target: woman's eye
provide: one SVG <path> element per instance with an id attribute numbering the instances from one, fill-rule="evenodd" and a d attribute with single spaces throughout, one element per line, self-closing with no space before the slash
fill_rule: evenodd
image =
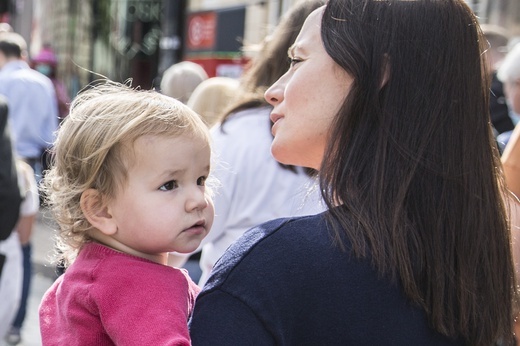
<path id="1" fill-rule="evenodd" d="M 205 184 L 207 177 L 203 176 L 202 176 L 198 178 L 197 181 L 197 185 L 204 186 L 205 186 Z"/>
<path id="2" fill-rule="evenodd" d="M 173 180 L 171 181 L 169 181 L 162 185 L 159 189 L 163 191 L 167 191 L 172 190 L 178 187 L 177 182 Z"/>
<path id="3" fill-rule="evenodd" d="M 302 62 L 302 60 L 297 58 L 289 58 L 289 62 L 291 67 L 292 67 L 301 62 Z"/>

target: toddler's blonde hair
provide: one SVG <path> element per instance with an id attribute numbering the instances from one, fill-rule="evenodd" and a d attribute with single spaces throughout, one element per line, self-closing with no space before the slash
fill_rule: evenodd
<path id="1" fill-rule="evenodd" d="M 180 102 L 155 91 L 141 91 L 119 83 L 108 81 L 81 92 L 72 102 L 69 114 L 61 125 L 53 150 L 53 162 L 44 179 L 43 188 L 46 194 L 46 200 L 59 226 L 58 237 L 58 247 L 61 259 L 68 265 L 75 257 L 83 244 L 90 240 L 87 231 L 92 228 L 80 208 L 80 199 L 83 192 L 91 188 L 96 189 L 102 197 L 102 203 L 113 197 L 117 189 L 123 186 L 127 178 L 127 170 L 132 160 L 133 144 L 136 139 L 144 135 L 188 136 L 206 141 L 209 146 L 210 137 L 206 126 L 197 114 Z"/>

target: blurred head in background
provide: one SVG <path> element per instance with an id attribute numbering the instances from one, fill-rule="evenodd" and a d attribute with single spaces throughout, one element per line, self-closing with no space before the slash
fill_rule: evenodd
<path id="1" fill-rule="evenodd" d="M 185 104 L 186 104 L 195 88 L 204 80 L 208 79 L 208 76 L 204 69 L 198 64 L 188 61 L 184 61 L 175 64 L 168 68 L 163 74 L 160 85 L 161 91 L 163 94 L 169 96 L 178 100 Z"/>
<path id="2" fill-rule="evenodd" d="M 500 81 L 504 82 L 504 91 L 508 101 L 508 103 L 511 108 L 516 114 L 520 114 L 520 43 L 517 43 L 507 55 L 503 61 L 499 69 L 497 75 Z"/>
<path id="3" fill-rule="evenodd" d="M 491 73 L 497 70 L 505 56 L 507 52 L 507 48 L 509 39 L 509 32 L 504 28 L 496 25 L 488 24 L 482 24 L 481 29 L 487 41 L 488 41 L 489 47 L 486 52 L 489 66 L 489 72 Z"/>
<path id="4" fill-rule="evenodd" d="M 199 84 L 190 97 L 187 104 L 190 108 L 200 115 L 205 122 L 210 127 L 220 120 L 222 113 L 229 105 L 230 100 L 232 99 L 237 91 L 239 85 L 239 81 L 235 79 L 226 77 L 214 77 L 206 80 Z"/>
<path id="5" fill-rule="evenodd" d="M 50 78 L 56 78 L 56 70 L 58 61 L 56 56 L 50 45 L 46 44 L 42 49 L 32 60 L 32 66 L 34 69 Z"/>

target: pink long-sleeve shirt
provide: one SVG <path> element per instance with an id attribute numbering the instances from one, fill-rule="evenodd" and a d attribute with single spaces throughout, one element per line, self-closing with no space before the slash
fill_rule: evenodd
<path id="1" fill-rule="evenodd" d="M 92 242 L 85 245 L 80 252 L 76 260 L 45 294 L 40 305 L 40 326 L 43 345 L 190 345 L 187 321 L 192 311 L 195 299 L 200 289 L 192 281 L 185 270 L 177 269 L 113 250 L 100 244 Z"/>

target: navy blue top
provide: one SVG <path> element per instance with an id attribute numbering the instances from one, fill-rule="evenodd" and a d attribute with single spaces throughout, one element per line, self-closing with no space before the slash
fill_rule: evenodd
<path id="1" fill-rule="evenodd" d="M 318 215 L 275 220 L 253 228 L 228 249 L 216 265 L 213 274 L 197 299 L 190 325 L 190 331 L 193 345 L 453 345 L 462 344 L 447 339 L 430 328 L 423 311 L 411 305 L 398 284 L 380 276 L 367 259 L 360 260 L 334 245 L 332 234 L 328 227 L 323 214 Z"/>

